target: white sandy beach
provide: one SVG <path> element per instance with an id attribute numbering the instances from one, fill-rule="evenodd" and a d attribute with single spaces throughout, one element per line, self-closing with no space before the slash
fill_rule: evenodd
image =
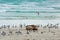
<path id="1" fill-rule="evenodd" d="M 60 40 L 60 25 L 59 28 L 55 29 L 56 28 L 51 28 L 49 32 L 49 29 L 47 28 L 40 27 L 39 26 L 38 31 L 32 32 L 34 31 L 29 32 L 29 34 L 27 34 L 26 26 L 25 28 L 24 25 L 21 29 L 18 24 L 26 24 L 27 25 L 36 24 L 40 25 L 39 24 L 45 25 L 49 23 L 50 25 L 50 23 L 55 24 L 60 23 L 60 20 L 0 20 L 0 24 L 2 24 L 0 26 L 5 24 L 6 25 L 14 25 L 12 24 L 17 25 L 18 25 L 17 28 L 12 28 L 12 27 L 8 29 L 8 28 L 3 29 L 5 28 L 1 29 L 0 28 L 0 40 Z M 3 37 L 2 33 L 1 35 L 2 31 L 6 32 L 6 33 Z M 21 33 L 20 32 L 19 34 L 15 32 L 19 30 Z M 12 34 L 8 32 L 12 31 Z"/>

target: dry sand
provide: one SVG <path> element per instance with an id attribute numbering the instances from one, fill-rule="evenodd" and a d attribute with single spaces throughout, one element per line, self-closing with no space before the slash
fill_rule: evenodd
<path id="1" fill-rule="evenodd" d="M 9 28 L 4 29 L 0 29 L 0 40 L 60 40 L 60 28 L 57 29 L 53 28 L 50 29 L 50 33 L 48 28 L 43 28 L 41 27 L 37 30 L 39 31 L 32 32 L 34 31 L 29 32 L 29 34 L 27 34 L 27 30 L 26 32 L 25 28 L 10 28 L 8 29 Z M 2 31 L 6 32 L 6 35 L 5 36 L 1 35 Z M 15 32 L 18 31 L 18 30 L 22 32 L 18 34 Z M 11 31 L 12 31 L 12 34 L 8 32 Z"/>

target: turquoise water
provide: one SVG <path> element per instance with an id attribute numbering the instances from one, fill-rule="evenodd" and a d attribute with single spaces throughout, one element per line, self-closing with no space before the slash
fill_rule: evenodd
<path id="1" fill-rule="evenodd" d="M 60 19 L 60 0 L 0 0 L 0 19 Z"/>

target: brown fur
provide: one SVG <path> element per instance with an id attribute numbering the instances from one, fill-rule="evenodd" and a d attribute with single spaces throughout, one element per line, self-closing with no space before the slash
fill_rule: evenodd
<path id="1" fill-rule="evenodd" d="M 38 27 L 35 25 L 27 25 L 26 28 L 26 30 L 38 30 Z"/>

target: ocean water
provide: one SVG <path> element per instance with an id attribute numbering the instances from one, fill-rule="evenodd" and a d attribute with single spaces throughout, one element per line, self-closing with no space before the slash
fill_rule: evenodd
<path id="1" fill-rule="evenodd" d="M 0 19 L 60 19 L 60 0 L 0 0 Z"/>

